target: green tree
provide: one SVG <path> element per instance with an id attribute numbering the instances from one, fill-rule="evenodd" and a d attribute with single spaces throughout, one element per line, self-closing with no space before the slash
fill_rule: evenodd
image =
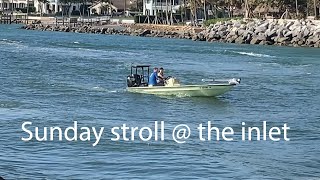
<path id="1" fill-rule="evenodd" d="M 106 11 L 108 15 L 111 13 L 112 13 L 112 8 L 110 3 L 112 2 L 109 0 L 102 0 L 101 3 L 105 3 L 101 8 L 101 13 L 104 12 L 103 15 Z"/>
<path id="2" fill-rule="evenodd" d="M 72 4 L 75 3 L 79 3 L 80 0 L 60 0 L 61 5 L 62 9 L 62 15 L 63 17 L 65 13 L 66 14 L 70 17 L 71 14 L 70 9 Z"/>

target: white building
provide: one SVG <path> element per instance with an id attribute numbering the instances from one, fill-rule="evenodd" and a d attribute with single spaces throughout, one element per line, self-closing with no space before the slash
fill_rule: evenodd
<path id="1" fill-rule="evenodd" d="M 0 11 L 9 11 L 13 10 L 14 11 L 18 8 L 26 8 L 27 6 L 27 1 L 30 7 L 34 6 L 36 10 L 36 12 L 40 13 L 42 10 L 42 13 L 48 14 L 55 13 L 61 11 L 61 5 L 59 2 L 59 0 L 48 0 L 48 3 L 45 4 L 41 3 L 40 4 L 38 0 L 0 0 Z"/>
<path id="2" fill-rule="evenodd" d="M 143 2 L 143 15 L 155 15 L 159 12 L 164 12 L 167 10 L 170 12 L 176 13 L 180 8 L 180 4 L 179 1 L 181 0 L 171 0 L 171 4 L 170 5 L 170 0 L 167 0 L 168 2 L 168 4 L 166 4 L 166 0 L 145 0 Z"/>
<path id="3" fill-rule="evenodd" d="M 62 11 L 62 6 L 66 8 L 66 7 L 70 5 L 65 5 L 60 3 L 59 0 L 48 0 L 48 3 L 44 4 L 39 2 L 38 0 L 34 0 L 34 7 L 36 8 L 36 12 L 41 13 L 41 11 L 45 14 L 54 14 Z M 81 4 L 79 3 L 72 3 L 69 9 L 69 12 L 67 13 L 71 13 L 73 11 L 80 11 Z M 92 4 L 90 3 L 88 3 L 88 6 Z"/>
<path id="4" fill-rule="evenodd" d="M 38 2 L 40 1 L 36 0 L 34 2 L 34 7 L 36 8 L 36 12 L 39 13 L 49 14 L 53 14 L 57 12 L 61 11 L 61 5 L 58 0 L 48 0 L 48 3 L 44 4 L 45 3 L 40 3 Z"/>
<path id="5" fill-rule="evenodd" d="M 72 11 L 78 11 L 82 14 L 83 13 L 87 14 L 88 13 L 93 14 L 94 11 L 98 14 L 105 14 L 105 7 L 106 3 L 102 3 L 96 2 L 97 3 L 92 3 L 88 0 L 86 4 L 80 3 L 72 3 L 70 7 L 68 12 L 65 12 L 69 5 L 63 4 L 60 3 L 60 0 L 48 0 L 48 3 L 42 3 L 37 0 L 4 0 L 0 0 L 0 11 L 9 11 L 13 10 L 13 11 L 17 8 L 23 8 L 27 7 L 27 1 L 28 1 L 29 7 L 35 7 L 36 13 L 49 14 L 55 14 L 62 11 L 62 9 L 64 9 L 64 13 L 67 14 L 71 14 Z M 120 8 L 126 9 L 133 5 L 131 0 L 113 0 L 109 7 L 110 7 L 110 12 L 107 13 L 119 11 Z M 82 11 L 85 10 L 85 12 Z"/>
<path id="6" fill-rule="evenodd" d="M 114 12 L 117 12 L 118 10 L 118 8 L 111 4 L 104 2 L 99 2 L 94 4 L 89 7 L 88 7 L 90 11 L 90 15 L 98 14 L 101 15 L 110 15 Z"/>
<path id="7" fill-rule="evenodd" d="M 27 6 L 27 0 L 0 0 L 0 11 L 13 10 L 15 10 L 17 8 L 23 8 Z M 31 1 L 29 1 L 29 4 L 31 4 Z"/>

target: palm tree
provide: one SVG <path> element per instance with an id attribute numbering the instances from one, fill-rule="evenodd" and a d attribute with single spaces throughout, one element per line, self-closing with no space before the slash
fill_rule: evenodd
<path id="1" fill-rule="evenodd" d="M 179 9 L 182 22 L 184 22 L 184 21 L 186 14 L 185 1 L 187 0 L 180 0 L 179 3 Z"/>
<path id="2" fill-rule="evenodd" d="M 166 21 L 168 25 L 169 23 L 168 10 L 168 0 L 166 0 Z"/>
<path id="3" fill-rule="evenodd" d="M 109 16 L 110 10 L 112 13 L 112 7 L 110 5 L 110 0 L 101 0 L 100 3 L 102 3 L 101 12 L 102 13 L 103 12 L 107 12 Z"/>
<path id="4" fill-rule="evenodd" d="M 4 11 L 4 6 L 3 8 L 4 2 L 4 0 L 2 0 L 1 5 L 1 13 Z M 0 15 L 1 15 L 2 14 L 0 14 Z"/>
<path id="5" fill-rule="evenodd" d="M 43 5 L 44 5 L 49 2 L 47 1 L 49 0 L 38 0 L 39 4 L 40 14 L 42 17 L 43 13 Z"/>
<path id="6" fill-rule="evenodd" d="M 2 0 L 1 4 L 2 10 L 3 13 L 4 11 L 4 0 Z M 1 14 L 0 13 L 0 15 L 1 15 Z"/>
<path id="7" fill-rule="evenodd" d="M 245 0 L 245 18 L 249 18 L 249 7 L 248 0 Z"/>
<path id="8" fill-rule="evenodd" d="M 183 4 L 184 14 L 184 18 L 182 19 L 187 19 L 187 13 L 186 4 L 186 0 L 183 0 Z M 181 0 L 180 2 L 182 2 Z"/>
<path id="9" fill-rule="evenodd" d="M 174 1 L 170 0 L 170 25 L 174 24 L 173 23 L 173 8 L 172 5 L 173 7 L 173 2 Z"/>
<path id="10" fill-rule="evenodd" d="M 298 16 L 299 15 L 298 8 L 298 0 L 295 0 L 296 10 L 296 15 Z"/>
<path id="11" fill-rule="evenodd" d="M 164 23 L 163 10 L 163 4 L 162 0 L 160 2 L 161 16 L 161 21 L 163 25 Z"/>
<path id="12" fill-rule="evenodd" d="M 206 0 L 203 0 L 203 4 L 204 16 L 204 20 L 206 20 L 207 19 L 206 14 Z"/>
<path id="13" fill-rule="evenodd" d="M 80 16 L 84 16 L 85 14 L 85 7 L 87 3 L 87 0 L 78 0 L 79 5 L 80 7 L 79 6 L 80 11 L 79 12 L 80 12 Z M 82 5 L 82 9 L 81 8 Z M 82 13 L 81 11 L 82 10 Z"/>
<path id="14" fill-rule="evenodd" d="M 317 5 L 316 0 L 314 0 L 314 12 L 316 18 L 317 16 Z"/>
<path id="15" fill-rule="evenodd" d="M 70 15 L 70 8 L 72 4 L 73 3 L 77 1 L 78 0 L 60 0 L 61 5 L 62 9 L 62 17 L 64 15 L 64 11 L 67 11 L 69 17 Z M 63 5 L 67 7 L 66 8 L 64 7 L 63 6 Z"/>

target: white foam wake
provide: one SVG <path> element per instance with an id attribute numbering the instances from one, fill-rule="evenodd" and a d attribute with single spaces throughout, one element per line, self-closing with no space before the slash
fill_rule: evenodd
<path id="1" fill-rule="evenodd" d="M 233 51 L 233 52 L 238 54 L 251 56 L 256 57 L 276 57 L 274 56 L 269 55 L 265 54 L 262 54 L 250 52 L 241 52 Z"/>
<path id="2" fill-rule="evenodd" d="M 4 39 L 0 39 L 0 44 L 4 44 L 11 45 L 11 44 L 14 45 L 18 45 L 23 41 L 19 41 Z"/>

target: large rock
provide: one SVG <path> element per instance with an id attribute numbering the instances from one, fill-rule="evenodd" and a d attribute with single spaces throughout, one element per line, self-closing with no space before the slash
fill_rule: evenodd
<path id="1" fill-rule="evenodd" d="M 258 39 L 259 38 L 253 37 L 251 41 L 250 40 L 250 44 L 258 44 L 262 41 Z"/>
<path id="2" fill-rule="evenodd" d="M 266 36 L 265 36 L 261 34 L 259 34 L 256 38 L 261 41 L 265 41 L 266 40 Z"/>
<path id="3" fill-rule="evenodd" d="M 232 37 L 229 37 L 225 40 L 230 43 L 235 43 L 235 40 L 239 37 L 235 36 L 230 36 Z"/>
<path id="4" fill-rule="evenodd" d="M 314 47 L 319 48 L 320 48 L 320 41 L 318 41 L 314 43 Z"/>
<path id="5" fill-rule="evenodd" d="M 198 40 L 201 41 L 206 41 L 206 38 L 204 34 L 203 33 L 199 33 L 198 36 Z"/>
<path id="6" fill-rule="evenodd" d="M 263 33 L 268 29 L 264 27 L 260 27 L 260 26 L 256 28 L 254 32 L 256 33 L 260 33 L 261 32 Z"/>
<path id="7" fill-rule="evenodd" d="M 229 34 L 227 35 L 232 36 L 237 35 L 237 30 L 239 29 L 235 28 L 231 28 L 229 31 Z"/>
<path id="8" fill-rule="evenodd" d="M 214 34 L 213 37 L 215 40 L 220 40 L 222 37 L 218 34 Z"/>
<path id="9" fill-rule="evenodd" d="M 67 26 L 64 30 L 64 32 L 70 32 L 70 28 L 68 27 Z"/>
<path id="10" fill-rule="evenodd" d="M 199 38 L 197 34 L 195 34 L 192 36 L 192 40 L 195 41 L 199 40 Z"/>
<path id="11" fill-rule="evenodd" d="M 271 37 L 270 38 L 277 36 L 277 34 L 276 30 L 272 29 L 273 30 L 268 30 L 268 32 L 266 32 L 267 37 Z"/>
<path id="12" fill-rule="evenodd" d="M 226 31 L 228 29 L 227 26 L 222 25 L 222 27 L 221 25 L 218 29 L 218 31 Z"/>
<path id="13" fill-rule="evenodd" d="M 146 30 L 142 30 L 142 32 L 140 32 L 139 36 L 146 36 L 146 35 L 151 33 L 152 32 L 148 29 L 144 29 Z"/>
<path id="14" fill-rule="evenodd" d="M 303 36 L 304 38 L 308 38 L 310 33 L 309 29 L 306 28 L 303 32 Z"/>
<path id="15" fill-rule="evenodd" d="M 278 37 L 273 40 L 276 42 L 283 43 L 287 41 L 290 41 L 290 38 L 288 37 Z"/>
<path id="16" fill-rule="evenodd" d="M 101 30 L 101 34 L 105 34 L 107 30 L 106 26 L 105 28 L 104 26 Z"/>
<path id="17" fill-rule="evenodd" d="M 259 45 L 267 45 L 267 41 L 260 41 Z"/>
<path id="18" fill-rule="evenodd" d="M 240 36 L 245 35 L 243 34 L 247 35 L 247 31 L 243 29 L 238 29 L 236 32 L 237 35 Z"/>
<path id="19" fill-rule="evenodd" d="M 312 38 L 308 38 L 310 39 L 307 39 L 305 44 L 309 46 L 309 45 L 313 45 L 315 42 Z"/>
<path id="20" fill-rule="evenodd" d="M 290 29 L 293 24 L 294 26 L 294 22 L 292 21 L 288 22 L 285 26 L 286 30 L 287 29 L 293 30 L 291 29 Z"/>
<path id="21" fill-rule="evenodd" d="M 268 29 L 269 25 L 269 22 L 266 22 L 262 24 L 257 27 L 260 28 L 267 30 L 265 29 Z"/>
<path id="22" fill-rule="evenodd" d="M 243 44 L 245 41 L 244 42 L 243 37 L 239 36 L 239 37 L 235 39 L 235 43 L 239 44 Z"/>
<path id="23" fill-rule="evenodd" d="M 293 35 L 292 31 L 287 31 L 289 32 L 284 33 L 284 37 L 287 37 L 292 38 L 292 33 Z"/>

